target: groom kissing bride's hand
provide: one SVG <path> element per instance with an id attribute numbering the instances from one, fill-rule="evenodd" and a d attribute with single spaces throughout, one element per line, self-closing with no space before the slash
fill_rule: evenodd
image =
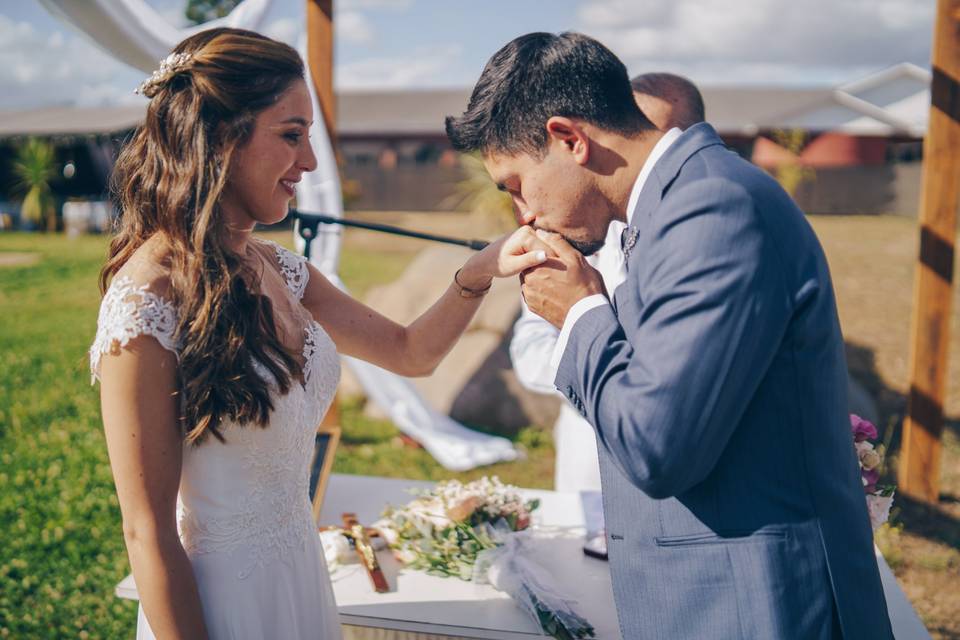
<path id="1" fill-rule="evenodd" d="M 531 310 L 558 328 L 562 326 L 570 309 L 576 302 L 594 295 L 607 295 L 601 274 L 587 262 L 584 255 L 576 250 L 559 234 L 536 228 L 534 234 L 547 248 L 548 260 L 520 274 L 522 293 L 525 301 Z"/>

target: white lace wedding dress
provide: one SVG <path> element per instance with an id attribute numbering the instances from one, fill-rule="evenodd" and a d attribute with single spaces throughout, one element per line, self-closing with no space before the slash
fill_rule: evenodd
<path id="1" fill-rule="evenodd" d="M 274 308 L 299 309 L 303 338 L 304 384 L 294 379 L 287 395 L 273 394 L 274 409 L 267 428 L 223 423 L 224 444 L 209 436 L 200 446 L 185 445 L 178 501 L 181 540 L 192 565 L 200 595 L 206 625 L 211 639 L 335 639 L 341 636 L 333 594 L 308 495 L 309 472 L 316 428 L 331 402 L 339 379 L 339 361 L 333 342 L 300 303 L 309 275 L 304 259 L 277 245 L 258 247 L 275 256 L 290 298 Z M 101 355 L 122 348 L 133 336 L 150 335 L 175 354 L 176 311 L 169 302 L 127 276 L 118 276 L 111 284 L 100 308 L 97 336 L 91 350 L 91 368 L 96 377 Z M 140 608 L 138 620 L 137 639 L 155 638 Z"/>

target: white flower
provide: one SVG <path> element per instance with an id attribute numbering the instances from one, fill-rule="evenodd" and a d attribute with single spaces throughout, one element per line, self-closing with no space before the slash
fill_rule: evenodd
<path id="1" fill-rule="evenodd" d="M 855 445 L 861 467 L 867 470 L 872 470 L 879 466 L 882 462 L 881 453 L 874 448 L 873 444 L 866 441 L 855 443 Z"/>
<path id="2" fill-rule="evenodd" d="M 399 538 L 399 534 L 391 521 L 387 519 L 381 519 L 373 524 L 372 528 L 378 531 L 386 543 L 391 546 L 396 544 Z"/>
<path id="3" fill-rule="evenodd" d="M 421 522 L 438 529 L 443 529 L 452 525 L 450 519 L 446 517 L 446 510 L 442 501 L 437 498 L 431 498 L 429 499 L 421 498 L 410 503 L 407 510 L 410 517 L 415 521 Z M 422 528 L 418 523 L 417 528 L 423 532 Z M 423 535 L 430 535 L 430 531 L 426 531 Z"/>
<path id="4" fill-rule="evenodd" d="M 868 509 L 873 530 L 877 529 L 888 520 L 893 500 L 893 495 L 887 496 L 883 496 L 872 494 L 866 496 Z"/>
<path id="5" fill-rule="evenodd" d="M 418 555 L 416 552 L 410 549 L 398 549 L 393 552 L 395 557 L 401 564 L 409 564 L 413 562 L 417 559 Z"/>
<path id="6" fill-rule="evenodd" d="M 881 456 L 875 451 L 866 452 L 861 458 L 860 461 L 864 469 L 871 470 L 879 466 L 881 462 Z"/>
<path id="7" fill-rule="evenodd" d="M 327 531 L 321 531 L 319 534 L 324 553 L 324 556 L 328 567 L 333 568 L 340 564 L 347 564 L 353 559 L 354 555 L 348 542 L 343 534 L 338 531 L 332 530 Z"/>

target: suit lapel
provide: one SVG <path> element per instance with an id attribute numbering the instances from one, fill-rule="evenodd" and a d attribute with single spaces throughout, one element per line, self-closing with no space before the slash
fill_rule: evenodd
<path id="1" fill-rule="evenodd" d="M 664 195 L 674 181 L 685 163 L 695 154 L 706 147 L 724 144 L 711 125 L 707 123 L 700 123 L 684 131 L 665 152 L 655 164 L 644 185 L 630 218 L 630 225 L 625 229 L 623 247 L 628 274 L 628 280 L 635 276 L 635 270 L 639 265 L 641 251 L 633 251 L 640 244 L 649 220 L 659 206 Z M 615 313 L 619 314 L 621 305 L 617 303 L 617 296 L 613 296 L 612 302 Z M 642 300 L 636 302 L 642 306 Z"/>
<path id="2" fill-rule="evenodd" d="M 647 221 L 659 205 L 664 195 L 684 165 L 691 157 L 704 148 L 716 145 L 725 145 L 710 124 L 704 122 L 693 126 L 683 132 L 665 152 L 653 167 L 642 189 L 636 205 L 630 217 L 631 222 L 625 233 L 626 242 L 624 248 L 628 264 L 637 258 L 632 255 L 632 250 L 643 233 Z"/>

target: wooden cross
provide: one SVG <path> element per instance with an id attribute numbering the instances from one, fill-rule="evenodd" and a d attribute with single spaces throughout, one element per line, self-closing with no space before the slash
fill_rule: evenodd
<path id="1" fill-rule="evenodd" d="M 355 513 L 342 513 L 342 519 L 344 524 L 343 528 L 333 526 L 323 529 L 339 532 L 350 540 L 360 562 L 366 570 L 374 590 L 378 593 L 390 592 L 390 588 L 376 555 L 371 539 L 380 536 L 379 532 L 374 529 L 363 526 L 358 520 Z"/>

